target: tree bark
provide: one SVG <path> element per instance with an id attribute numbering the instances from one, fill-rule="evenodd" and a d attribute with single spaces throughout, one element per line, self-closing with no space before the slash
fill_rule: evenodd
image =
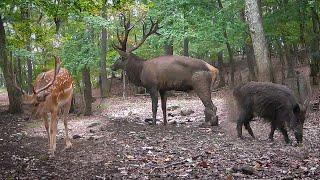
<path id="1" fill-rule="evenodd" d="M 288 68 L 286 69 L 288 69 L 287 73 L 287 77 L 290 78 L 294 77 L 295 74 L 294 69 L 294 62 L 293 51 L 291 47 L 285 44 L 285 54 Z"/>
<path id="2" fill-rule="evenodd" d="M 266 41 L 262 23 L 262 18 L 260 14 L 258 5 L 257 0 L 245 0 L 245 4 L 247 20 L 248 20 L 251 37 L 253 44 L 254 51 L 256 62 L 257 62 L 258 78 L 259 81 L 269 81 L 271 80 L 270 61 L 267 59 L 269 58 L 268 47 Z"/>
<path id="3" fill-rule="evenodd" d="M 13 114 L 22 112 L 21 97 L 21 93 L 15 88 L 14 87 L 14 83 L 12 77 L 12 69 L 11 69 L 6 50 L 6 37 L 5 33 L 4 24 L 1 14 L 0 15 L 0 62 L 0 66 L 2 69 L 7 89 L 8 96 L 9 100 L 9 112 Z"/>
<path id="4" fill-rule="evenodd" d="M 183 41 L 183 56 L 187 56 L 188 58 L 189 54 L 189 38 L 187 37 L 185 37 Z"/>
<path id="5" fill-rule="evenodd" d="M 101 35 L 101 46 L 100 63 L 100 93 L 102 98 L 106 98 L 108 93 L 107 84 L 107 78 L 106 63 L 107 45 L 107 40 L 108 36 L 106 28 L 102 28 Z M 102 17 L 106 19 L 107 19 L 106 12 L 106 3 L 105 3 L 102 10 Z"/>
<path id="6" fill-rule="evenodd" d="M 313 85 L 317 85 L 319 84 L 319 80 L 318 78 L 320 75 L 320 52 L 319 48 L 320 44 L 319 45 L 320 37 L 320 29 L 319 18 L 318 13 L 315 7 L 312 7 L 311 10 L 312 21 L 313 27 L 313 35 L 314 37 L 311 43 L 311 48 L 310 46 L 311 54 L 311 61 L 310 65 L 311 73 L 310 75 L 312 79 L 312 83 Z"/>
<path id="7" fill-rule="evenodd" d="M 229 57 L 230 70 L 231 82 L 231 86 L 232 88 L 235 84 L 235 79 L 234 75 L 235 71 L 235 65 L 233 55 L 233 51 L 230 44 L 228 40 L 228 36 L 227 31 L 225 26 L 221 27 L 223 28 L 223 35 L 225 39 Z M 223 6 L 221 0 L 218 0 L 219 8 L 222 9 L 223 9 Z"/>
<path id="8" fill-rule="evenodd" d="M 225 81 L 225 77 L 224 77 L 225 75 L 223 63 L 223 53 L 221 50 L 218 54 L 218 62 L 219 66 L 218 64 L 219 68 L 218 66 L 219 72 L 219 81 L 218 88 L 224 87 L 226 83 Z"/>
<path id="9" fill-rule="evenodd" d="M 255 61 L 254 52 L 252 44 L 252 41 L 247 41 L 245 45 L 245 49 L 246 57 L 247 62 L 249 71 L 249 81 L 256 81 L 258 80 L 256 76 L 255 70 L 255 66 L 256 62 Z"/>
<path id="10" fill-rule="evenodd" d="M 167 42 L 169 43 L 165 43 L 164 47 L 165 55 L 173 55 L 173 42 L 171 41 Z"/>
<path id="11" fill-rule="evenodd" d="M 92 86 L 90 78 L 90 70 L 87 66 L 83 68 L 82 73 L 82 79 L 84 88 L 84 94 L 85 108 L 84 115 L 87 116 L 92 114 Z"/>
<path id="12" fill-rule="evenodd" d="M 281 83 L 284 84 L 285 80 L 285 62 L 284 58 L 283 49 L 280 42 L 279 41 L 277 45 L 278 47 L 279 60 L 281 64 Z"/>

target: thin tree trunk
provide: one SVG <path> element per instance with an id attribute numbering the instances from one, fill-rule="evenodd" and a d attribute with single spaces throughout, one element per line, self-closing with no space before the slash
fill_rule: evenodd
<path id="1" fill-rule="evenodd" d="M 21 99 L 21 93 L 17 91 L 16 87 L 15 89 L 14 87 L 14 83 L 12 77 L 12 70 L 10 67 L 10 63 L 7 56 L 6 47 L 6 37 L 5 33 L 4 24 L 1 14 L 0 15 L 0 62 L 0 66 L 2 69 L 3 74 L 5 79 L 7 90 L 9 101 L 9 112 L 14 114 L 15 113 L 20 113 L 22 112 Z"/>
<path id="2" fill-rule="evenodd" d="M 102 98 L 106 98 L 107 96 L 108 91 L 107 90 L 107 78 L 106 63 L 107 45 L 107 40 L 108 36 L 107 31 L 105 28 L 102 28 L 101 35 L 101 46 L 100 63 L 100 93 Z M 105 3 L 102 10 L 102 17 L 106 19 L 106 1 Z"/>
<path id="3" fill-rule="evenodd" d="M 164 47 L 165 55 L 173 55 L 173 42 L 171 41 L 167 43 L 165 43 Z"/>
<path id="4" fill-rule="evenodd" d="M 312 83 L 313 85 L 317 85 L 319 84 L 319 80 L 318 78 L 320 75 L 320 52 L 319 48 L 320 44 L 319 45 L 320 37 L 320 29 L 319 18 L 317 10 L 317 8 L 313 7 L 312 7 L 311 11 L 313 27 L 313 35 L 314 37 L 311 43 L 311 61 L 310 66 L 311 72 L 310 76 L 312 77 Z M 316 7 L 318 7 L 317 5 Z"/>
<path id="5" fill-rule="evenodd" d="M 189 56 L 189 38 L 187 37 L 185 37 L 183 41 L 183 55 L 185 56 Z"/>
<path id="6" fill-rule="evenodd" d="M 92 86 L 90 78 L 90 70 L 87 66 L 83 68 L 82 73 L 82 79 L 84 88 L 84 92 L 85 108 L 84 115 L 86 115 L 87 116 L 92 114 Z"/>
<path id="7" fill-rule="evenodd" d="M 268 59 L 269 57 L 268 48 L 265 37 L 262 23 L 262 19 L 260 14 L 258 5 L 257 0 L 245 0 L 246 15 L 248 20 L 251 37 L 252 38 L 255 57 L 257 63 L 258 73 L 258 77 L 259 81 L 271 81 L 270 62 Z"/>
<path id="8" fill-rule="evenodd" d="M 223 53 L 221 50 L 218 54 L 218 60 L 219 68 L 218 66 L 219 72 L 219 81 L 218 88 L 223 87 L 224 87 L 226 83 L 225 81 L 225 77 L 224 77 L 225 75 L 223 63 Z"/>
<path id="9" fill-rule="evenodd" d="M 285 45 L 285 54 L 287 62 L 288 69 L 287 73 L 287 77 L 290 78 L 294 77 L 295 73 L 294 72 L 294 61 L 292 49 L 287 45 Z"/>
<path id="10" fill-rule="evenodd" d="M 251 40 L 250 42 L 246 42 L 245 47 L 246 58 L 248 66 L 249 72 L 250 81 L 257 81 L 257 79 L 255 71 L 255 61 L 254 52 Z"/>
<path id="11" fill-rule="evenodd" d="M 225 39 L 229 57 L 230 70 L 231 82 L 231 86 L 232 88 L 235 84 L 235 79 L 234 75 L 235 71 L 235 65 L 233 55 L 233 51 L 230 44 L 228 40 L 228 36 L 227 31 L 225 26 L 221 27 L 223 28 L 223 35 Z M 223 6 L 221 0 L 218 0 L 219 8 L 222 9 L 223 9 Z"/>
<path id="12" fill-rule="evenodd" d="M 279 62 L 280 60 L 281 66 L 281 84 L 284 84 L 285 80 L 285 63 L 283 51 L 282 47 L 280 43 L 280 41 L 277 46 L 278 46 Z"/>

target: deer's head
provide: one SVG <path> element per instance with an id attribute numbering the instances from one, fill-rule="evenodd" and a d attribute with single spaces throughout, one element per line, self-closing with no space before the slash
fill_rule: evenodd
<path id="1" fill-rule="evenodd" d="M 35 83 L 36 83 L 36 89 L 35 87 L 31 88 L 34 90 L 30 94 L 26 92 L 20 87 L 18 86 L 16 82 L 16 78 L 14 76 L 14 84 L 15 88 L 21 92 L 22 96 L 22 103 L 25 104 L 31 104 L 35 105 L 40 103 L 46 100 L 46 98 L 50 93 L 47 91 L 46 90 L 51 87 L 54 83 L 56 79 L 56 77 L 59 72 L 61 64 L 60 58 L 59 57 L 55 57 L 55 65 L 54 74 L 53 78 L 43 76 L 39 75 Z M 46 84 L 39 84 L 40 80 L 42 80 L 43 78 Z M 46 78 L 48 79 L 44 79 L 44 78 Z"/>

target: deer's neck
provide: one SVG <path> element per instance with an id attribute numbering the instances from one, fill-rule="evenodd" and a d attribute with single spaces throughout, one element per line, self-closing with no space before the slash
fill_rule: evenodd
<path id="1" fill-rule="evenodd" d="M 143 68 L 144 62 L 143 60 L 131 58 L 129 60 L 128 58 L 128 63 L 125 70 L 129 80 L 131 82 L 137 86 L 141 86 L 141 73 Z"/>

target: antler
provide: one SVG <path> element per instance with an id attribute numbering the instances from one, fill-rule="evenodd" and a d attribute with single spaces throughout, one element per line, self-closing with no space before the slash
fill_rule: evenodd
<path id="1" fill-rule="evenodd" d="M 16 79 L 16 74 L 13 73 L 13 78 L 12 76 L 13 80 L 13 86 L 19 91 L 23 94 L 27 94 L 26 93 L 22 88 L 17 85 L 17 79 L 16 81 L 17 77 Z"/>
<path id="2" fill-rule="evenodd" d="M 59 72 L 61 67 L 61 61 L 59 57 L 55 56 L 54 55 L 55 59 L 55 69 L 54 76 L 51 82 L 49 83 L 45 86 L 37 90 L 33 89 L 34 94 L 38 94 L 38 93 L 43 91 L 47 89 L 54 84 L 56 77 L 56 76 Z"/>
<path id="3" fill-rule="evenodd" d="M 160 34 L 156 31 L 159 29 L 160 29 L 158 20 L 155 22 L 154 23 L 151 17 L 150 18 L 151 25 L 148 31 L 147 33 L 146 31 L 147 27 L 146 23 L 143 23 L 142 30 L 142 38 L 138 44 L 137 44 L 133 47 L 128 50 L 127 51 L 127 52 L 131 52 L 135 50 L 141 46 L 150 35 L 155 34 L 159 35 Z"/>
<path id="4" fill-rule="evenodd" d="M 136 44 L 136 45 L 129 49 L 127 49 L 127 43 L 130 31 L 134 28 L 134 25 L 131 25 L 131 16 L 129 12 L 127 18 L 124 13 L 119 16 L 120 20 L 122 20 L 124 31 L 120 33 L 118 28 L 116 29 L 117 37 L 119 44 L 120 45 L 114 44 L 113 43 L 113 48 L 117 49 L 122 51 L 131 52 L 139 48 L 145 41 L 150 35 L 155 34 L 160 34 L 156 31 L 162 27 L 159 27 L 159 23 L 158 21 L 154 22 L 150 16 L 151 25 L 147 32 L 147 25 L 144 21 L 143 23 L 142 30 L 142 38 L 139 43 Z"/>

